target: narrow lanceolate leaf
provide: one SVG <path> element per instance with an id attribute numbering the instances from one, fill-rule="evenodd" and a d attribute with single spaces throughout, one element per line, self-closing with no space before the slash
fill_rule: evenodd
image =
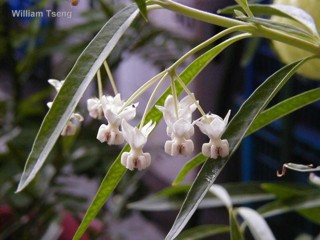
<path id="1" fill-rule="evenodd" d="M 257 212 L 254 210 L 249 208 L 243 207 L 241 207 L 237 209 L 237 211 L 245 221 L 251 232 L 255 240 L 275 240 L 275 238 L 272 232 L 264 218 Z"/>
<path id="2" fill-rule="evenodd" d="M 120 160 L 122 152 L 129 151 L 130 149 L 129 145 L 126 145 L 121 152 L 108 171 L 101 184 L 97 192 L 84 217 L 73 238 L 73 240 L 77 240 L 80 239 L 92 221 L 96 216 L 118 184 L 126 172 L 126 168 L 121 165 Z"/>
<path id="3" fill-rule="evenodd" d="M 138 210 L 147 211 L 159 211 L 178 210 L 182 204 L 185 197 L 191 185 L 179 185 L 177 186 L 171 187 L 163 190 L 157 193 L 139 201 L 131 203 L 128 206 L 129 208 Z M 271 200 L 275 199 L 275 195 L 266 191 L 261 188 L 261 184 L 255 183 L 233 183 L 231 184 L 222 184 L 230 196 L 231 201 L 232 205 L 236 205 Z M 222 207 L 226 205 L 223 202 L 209 191 L 199 206 L 199 208 L 209 208 Z"/>
<path id="4" fill-rule="evenodd" d="M 315 102 L 319 100 L 320 100 L 320 88 L 316 88 L 287 99 L 268 109 L 261 113 L 253 123 L 250 128 L 246 134 L 247 135 L 249 135 L 274 121 L 279 119 L 295 111 Z"/>
<path id="5" fill-rule="evenodd" d="M 174 180 L 172 184 L 174 186 L 180 184 L 183 180 L 190 172 L 191 171 L 195 168 L 199 166 L 208 159 L 201 153 L 195 157 L 187 162 L 179 172 Z"/>
<path id="6" fill-rule="evenodd" d="M 203 225 L 188 229 L 181 233 L 175 240 L 198 240 L 210 237 L 212 237 L 219 234 L 228 233 L 229 231 L 229 226 L 223 225 Z"/>
<path id="7" fill-rule="evenodd" d="M 127 144 L 113 164 L 107 173 L 100 186 L 98 191 L 95 196 L 95 197 L 86 213 L 84 218 L 75 235 L 74 239 L 79 239 L 92 221 L 98 213 L 122 178 L 126 171 L 126 169 L 121 165 L 120 160 L 122 152 L 130 150 Z M 224 43 L 218 45 L 213 49 L 204 54 L 191 63 L 183 72 L 180 76 L 185 84 L 189 84 L 201 71 L 206 66 L 211 62 L 214 57 L 218 54 L 227 46 L 233 43 L 237 40 L 242 38 L 248 35 L 240 35 L 230 39 Z M 145 120 L 147 122 L 150 120 L 157 122 L 161 119 L 162 113 L 154 106 L 148 113 Z M 166 98 L 170 92 L 170 88 L 168 88 L 159 98 L 154 105 L 163 105 Z M 177 89 L 177 94 L 180 94 L 182 91 L 181 85 Z"/>
<path id="8" fill-rule="evenodd" d="M 241 107 L 228 126 L 222 138 L 228 139 L 230 147 L 230 155 L 225 158 L 219 158 L 215 160 L 210 159 L 205 162 L 192 185 L 173 225 L 166 238 L 167 239 L 174 239 L 181 231 L 187 223 L 197 208 L 211 186 L 241 142 L 252 123 L 277 93 L 297 70 L 300 65 L 310 58 L 307 58 L 296 62 L 286 66 L 281 69 L 268 78 L 264 83 L 260 85 Z"/>
<path id="9" fill-rule="evenodd" d="M 130 25 L 137 15 L 138 13 L 134 4 L 127 7 L 108 21 L 79 57 L 76 63 L 66 78 L 64 83 L 53 103 L 41 126 L 26 163 L 17 191 L 18 192 L 24 189 L 34 178 L 44 163 L 47 157 L 61 133 L 83 94 L 96 73 L 125 31 Z"/>

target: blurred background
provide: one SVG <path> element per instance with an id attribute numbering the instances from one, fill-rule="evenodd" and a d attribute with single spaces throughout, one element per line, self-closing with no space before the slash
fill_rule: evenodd
<path id="1" fill-rule="evenodd" d="M 0 240 L 29 239 L 55 239 L 64 240 L 71 239 L 108 168 L 121 149 L 100 144 L 96 139 L 96 133 L 101 123 L 88 117 L 85 100 L 98 95 L 95 80 L 89 87 L 77 110 L 86 118 L 76 136 L 60 138 L 50 155 L 47 163 L 32 184 L 19 194 L 14 193 L 25 163 L 42 120 L 48 110 L 46 104 L 54 98 L 55 91 L 47 82 L 50 78 L 63 80 L 81 52 L 108 19 L 130 1 L 94 0 L 81 0 L 77 6 L 73 6 L 66 0 L 0 0 L 0 195 Z M 308 175 L 289 171 L 284 180 L 276 177 L 276 171 L 281 169 L 283 163 L 292 162 L 318 165 L 320 152 L 320 126 L 317 121 L 320 116 L 320 102 L 311 105 L 272 124 L 245 139 L 237 153 L 218 178 L 218 183 L 234 182 L 277 181 L 293 181 L 300 184 L 307 184 Z M 192 47 L 220 31 L 219 27 L 209 25 L 161 10 L 150 13 L 150 24 L 139 18 L 114 50 L 108 60 L 122 96 L 125 100 L 144 82 L 171 64 Z M 127 203 L 138 200 L 169 186 L 181 168 L 190 158 L 173 158 L 164 154 L 163 145 L 167 137 L 163 134 L 165 127 L 162 122 L 145 147 L 153 157 L 152 166 L 145 172 L 128 172 L 96 220 L 82 239 L 163 239 L 173 222 L 178 211 L 142 212 L 126 208 Z M 253 39 L 233 45 L 216 58 L 190 86 L 206 112 L 212 112 L 222 116 L 231 108 L 233 115 L 243 102 L 265 79 L 282 66 L 268 41 Z M 319 226 L 293 212 L 267 220 L 278 239 L 296 239 L 301 233 L 318 234 Z M 206 209 L 197 211 L 189 225 L 193 226 L 206 223 L 221 224 L 229 222 L 225 209 Z M 296 76 L 277 96 L 275 102 L 303 91 L 319 86 L 318 82 Z M 213 13 L 234 1 L 187 0 L 182 3 Z M 48 9 L 58 12 L 71 12 L 71 17 L 35 17 L 29 16 L 13 17 L 13 10 L 39 11 Z M 194 139 L 198 153 L 206 137 L 197 132 Z M 143 114 L 143 107 L 148 99 L 150 92 L 140 98 L 138 117 Z M 107 80 L 107 76 L 103 76 L 105 94 L 112 94 L 112 89 Z M 190 183 L 197 172 L 192 172 L 185 181 Z M 220 239 L 229 239 L 222 234 Z"/>

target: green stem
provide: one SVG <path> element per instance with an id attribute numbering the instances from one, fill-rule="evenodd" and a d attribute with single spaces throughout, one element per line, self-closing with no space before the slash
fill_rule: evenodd
<path id="1" fill-rule="evenodd" d="M 178 74 L 175 74 L 175 76 L 179 83 L 187 94 L 193 99 L 194 103 L 198 109 L 201 114 L 201 115 L 205 117 L 206 115 L 206 114 L 202 108 L 199 103 L 196 99 L 194 95 L 195 94 L 192 94 L 186 85 L 183 81 L 179 76 Z"/>
<path id="2" fill-rule="evenodd" d="M 97 79 L 98 89 L 99 99 L 101 100 L 103 93 L 102 81 L 101 77 L 101 73 L 100 68 L 97 73 Z"/>
<path id="3" fill-rule="evenodd" d="M 137 90 L 134 92 L 126 102 L 123 107 L 120 111 L 120 112 L 126 107 L 130 105 L 142 94 L 150 87 L 160 78 L 163 77 L 164 73 L 165 75 L 167 71 L 163 71 L 157 74 L 157 75 L 153 77 L 145 83 Z"/>
<path id="4" fill-rule="evenodd" d="M 168 75 L 168 73 L 164 74 L 163 76 L 158 83 L 154 89 L 149 99 L 145 108 L 144 113 L 141 120 L 140 125 L 139 129 L 140 128 L 141 130 L 144 125 L 145 119 L 147 115 L 147 113 L 150 108 L 152 102 L 154 98 L 156 93 L 159 89 L 159 88 L 164 81 Z"/>
<path id="5" fill-rule="evenodd" d="M 252 25 L 246 26 L 240 25 L 242 26 L 235 26 L 224 30 L 212 37 L 195 47 L 185 54 L 172 65 L 168 70 L 169 72 L 172 68 L 173 71 L 183 62 L 189 57 L 194 54 L 206 47 L 212 43 L 225 36 L 231 33 L 238 31 L 242 31 L 249 30 L 249 28 L 254 28 L 254 26 Z"/>
<path id="6" fill-rule="evenodd" d="M 113 78 L 111 70 L 109 66 L 105 60 L 104 63 L 103 62 L 105 68 L 111 84 L 115 95 L 119 93 L 118 92 L 115 82 L 114 78 Z"/>
<path id="7" fill-rule="evenodd" d="M 210 13 L 196 9 L 168 0 L 151 0 L 150 3 L 159 5 L 164 8 L 201 21 L 216 25 L 223 27 L 228 28 L 241 25 L 242 26 L 252 26 L 244 31 L 250 33 L 255 37 L 261 37 L 278 41 L 303 49 L 312 53 L 316 55 L 320 56 L 320 46 L 316 44 L 311 43 L 305 40 L 281 31 L 269 28 L 262 26 L 252 27 L 257 25 L 225 17 L 215 14 Z"/>
<path id="8" fill-rule="evenodd" d="M 174 105 L 175 109 L 176 118 L 179 119 L 179 113 L 178 108 L 179 108 L 178 104 L 179 104 L 177 93 L 174 80 L 174 76 L 171 76 L 171 88 L 174 101 Z"/>

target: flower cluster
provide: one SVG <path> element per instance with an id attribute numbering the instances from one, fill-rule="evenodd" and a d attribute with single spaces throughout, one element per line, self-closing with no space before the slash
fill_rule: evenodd
<path id="1" fill-rule="evenodd" d="M 103 115 L 107 121 L 107 124 L 102 124 L 98 131 L 97 138 L 101 143 L 105 142 L 109 145 L 121 145 L 125 140 L 129 144 L 131 148 L 130 152 L 125 152 L 122 154 L 121 161 L 122 165 L 131 170 L 135 169 L 142 170 L 149 166 L 151 162 L 151 157 L 149 153 L 144 153 L 142 149 L 146 142 L 148 136 L 155 126 L 151 121 L 140 129 L 131 126 L 128 122 L 136 116 L 136 111 L 137 103 L 127 106 L 126 102 L 122 100 L 120 94 L 116 94 L 116 97 L 108 96 L 102 96 L 101 99 L 93 98 L 87 100 L 87 108 L 91 117 L 101 119 Z"/>
<path id="2" fill-rule="evenodd" d="M 66 125 L 61 133 L 62 136 L 70 136 L 75 134 L 76 132 L 77 126 L 79 122 L 83 121 L 83 117 L 81 114 L 77 113 L 72 113 Z M 64 82 L 65 81 L 61 81 L 53 79 L 49 79 L 48 82 L 56 89 L 57 93 L 59 92 Z M 48 102 L 47 105 L 49 109 L 50 109 L 53 103 L 54 102 Z"/>
<path id="3" fill-rule="evenodd" d="M 206 114 L 196 121 L 192 121 L 192 113 L 196 110 L 199 105 L 191 93 L 179 101 L 176 96 L 168 95 L 163 106 L 156 106 L 163 114 L 166 125 L 166 132 L 170 139 L 166 141 L 164 148 L 165 152 L 172 156 L 182 155 L 187 156 L 193 152 L 194 148 L 194 144 L 191 138 L 194 134 L 194 125 L 198 126 L 201 131 L 209 137 L 210 141 L 202 145 L 202 153 L 206 156 L 215 159 L 219 157 L 226 157 L 229 153 L 229 145 L 227 139 L 220 139 L 226 128 L 230 114 L 230 110 L 224 119 L 214 114 Z M 114 97 L 110 96 L 103 96 L 99 99 L 93 98 L 87 100 L 87 106 L 90 116 L 97 119 L 105 118 L 108 123 L 101 125 L 98 131 L 97 138 L 101 143 L 105 142 L 109 145 L 119 145 L 126 141 L 130 146 L 130 152 L 124 152 L 121 157 L 121 164 L 130 170 L 136 169 L 142 170 L 148 167 L 151 163 L 151 154 L 143 152 L 143 148 L 147 141 L 148 136 L 155 127 L 155 123 L 149 122 L 140 128 L 131 126 L 128 122 L 136 116 L 136 108 L 139 103 L 130 104 L 122 100 L 120 94 L 116 94 Z"/>

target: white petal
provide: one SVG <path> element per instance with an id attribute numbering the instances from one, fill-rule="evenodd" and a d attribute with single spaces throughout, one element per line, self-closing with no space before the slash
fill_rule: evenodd
<path id="1" fill-rule="evenodd" d="M 64 82 L 65 81 L 61 81 L 53 79 L 50 79 L 48 80 L 49 84 L 50 84 L 55 88 L 58 93 L 61 88 Z"/>
<path id="2" fill-rule="evenodd" d="M 106 119 L 107 119 L 110 124 L 119 126 L 121 123 L 121 118 L 111 110 L 109 109 L 108 109 L 104 111 L 104 115 Z"/>
<path id="3" fill-rule="evenodd" d="M 192 124 L 185 120 L 185 119 L 182 118 L 180 119 L 174 123 L 173 128 L 174 135 L 178 137 L 189 138 L 194 134 L 194 128 Z"/>
<path id="4" fill-rule="evenodd" d="M 151 119 L 147 124 L 142 127 L 141 132 L 143 133 L 145 137 L 148 137 L 151 132 L 154 128 L 156 124 L 155 122 L 153 123 L 152 123 Z"/>
<path id="5" fill-rule="evenodd" d="M 231 110 L 229 110 L 226 115 L 224 119 L 225 125 L 227 125 L 227 123 L 228 123 L 231 112 Z"/>
<path id="6" fill-rule="evenodd" d="M 225 122 L 221 119 L 219 118 L 215 118 L 210 124 L 210 127 L 207 127 L 207 129 L 208 135 L 210 139 L 219 139 L 225 130 L 226 124 L 225 126 Z"/>

